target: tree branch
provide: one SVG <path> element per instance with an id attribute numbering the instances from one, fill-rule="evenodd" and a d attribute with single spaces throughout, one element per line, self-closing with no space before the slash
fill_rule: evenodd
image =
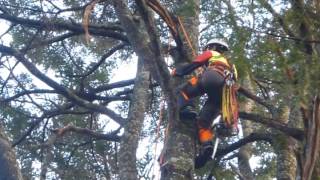
<path id="1" fill-rule="evenodd" d="M 69 111 L 67 110 L 71 108 L 75 105 L 71 104 L 66 104 L 66 105 L 59 107 L 57 107 L 57 109 L 51 111 L 47 111 L 43 113 L 41 117 L 34 118 L 37 120 L 31 122 L 28 127 L 28 130 L 22 135 L 21 135 L 19 139 L 15 141 L 12 145 L 12 147 L 14 147 L 18 145 L 26 139 L 31 133 L 45 118 L 49 119 L 55 116 L 63 114 L 73 114 L 71 113 L 75 111 Z"/>
<path id="2" fill-rule="evenodd" d="M 265 141 L 270 143 L 271 145 L 272 143 L 272 139 L 270 134 L 265 134 L 251 133 L 250 135 L 244 138 L 239 140 L 239 141 L 232 144 L 222 149 L 218 149 L 216 154 L 216 158 L 220 158 L 225 155 L 249 143 L 257 141 Z"/>
<path id="3" fill-rule="evenodd" d="M 106 59 L 117 51 L 125 47 L 126 45 L 125 43 L 121 43 L 117 45 L 108 50 L 108 52 L 103 55 L 99 61 L 100 62 L 98 62 L 91 67 L 88 72 L 87 72 L 82 75 L 73 75 L 73 77 L 84 77 L 88 76 L 93 73 L 96 69 L 98 69 L 100 65 L 104 63 Z"/>
<path id="4" fill-rule="evenodd" d="M 62 41 L 68 38 L 78 35 L 82 34 L 80 33 L 69 32 L 67 33 L 66 33 L 62 35 L 55 37 L 51 39 L 46 39 L 48 40 L 38 42 L 33 44 L 28 47 L 24 48 L 20 51 L 25 52 L 28 50 L 38 47 L 47 45 L 57 42 Z"/>
<path id="5" fill-rule="evenodd" d="M 97 93 L 108 90 L 116 88 L 119 88 L 131 85 L 135 84 L 134 83 L 135 79 L 128 79 L 130 80 L 117 81 L 119 82 L 111 83 L 106 85 L 100 86 L 99 87 L 90 89 L 90 91 L 92 91 L 96 93 Z"/>
<path id="6" fill-rule="evenodd" d="M 26 90 L 17 94 L 14 95 L 14 96 L 3 99 L 0 98 L 0 102 L 2 102 L 6 103 L 18 98 L 25 95 L 36 94 L 52 93 L 58 93 L 54 90 L 42 89 L 37 89 L 35 90 Z"/>
<path id="7" fill-rule="evenodd" d="M 74 102 L 78 105 L 93 111 L 102 113 L 108 116 L 121 125 L 124 125 L 125 121 L 125 119 L 108 108 L 107 107 L 96 104 L 94 104 L 77 96 L 74 92 L 62 86 L 41 72 L 33 63 L 28 60 L 20 53 L 12 48 L 6 46 L 0 45 L 0 52 L 9 55 L 13 56 L 20 62 L 25 66 L 28 71 L 39 79 L 41 80 L 49 86 L 53 88 L 57 93 L 62 95 L 73 102 Z"/>
<path id="8" fill-rule="evenodd" d="M 261 105 L 262 105 L 268 109 L 271 114 L 275 114 L 274 113 L 276 110 L 273 105 L 270 104 L 266 102 L 266 101 L 255 95 L 248 90 L 243 87 L 239 87 L 238 92 L 251 99 Z"/>
<path id="9" fill-rule="evenodd" d="M 287 135 L 291 136 L 296 139 L 300 141 L 302 141 L 304 137 L 304 131 L 296 128 L 287 127 L 289 126 L 286 124 L 281 123 L 274 119 L 270 118 L 263 117 L 256 114 L 251 114 L 244 112 L 240 112 L 239 115 L 239 117 L 244 119 L 245 120 L 250 120 L 259 123 L 263 124 L 276 129 L 282 132 Z"/>
<path id="10" fill-rule="evenodd" d="M 303 160 L 302 171 L 302 180 L 310 180 L 312 176 L 313 170 L 317 161 L 319 157 L 320 147 L 320 97 L 317 95 L 314 99 L 314 103 L 311 111 L 308 117 L 308 119 L 305 119 L 306 127 L 305 126 L 306 132 L 305 141 L 303 154 L 302 155 Z"/>
<path id="11" fill-rule="evenodd" d="M 116 130 L 106 134 L 102 134 L 91 130 L 86 128 L 74 127 L 76 126 L 70 125 L 65 126 L 65 127 L 53 130 L 54 133 L 56 133 L 56 135 L 60 137 L 64 135 L 69 132 L 74 132 L 83 135 L 89 136 L 94 138 L 97 140 L 103 140 L 119 142 L 121 137 L 116 134 L 119 132 L 120 128 Z"/>
<path id="12" fill-rule="evenodd" d="M 83 34 L 85 33 L 84 29 L 82 25 L 77 23 L 69 23 L 61 22 L 53 20 L 42 21 L 16 17 L 17 16 L 13 16 L 6 14 L 0 14 L 0 19 L 4 19 L 11 22 L 11 23 L 24 25 L 24 26 L 38 29 L 43 27 L 47 28 L 51 30 L 61 31 L 62 30 L 67 30 L 77 34 Z M 118 32 L 114 31 L 114 27 L 110 28 L 106 26 L 96 26 L 90 25 L 89 27 L 89 31 L 91 35 L 101 36 L 106 37 L 108 37 L 124 41 L 124 42 L 128 42 L 127 38 L 122 32 Z"/>

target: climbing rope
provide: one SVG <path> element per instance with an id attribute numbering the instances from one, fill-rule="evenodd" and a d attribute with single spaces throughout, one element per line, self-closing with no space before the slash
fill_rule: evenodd
<path id="1" fill-rule="evenodd" d="M 162 6 L 157 0 L 151 0 L 147 1 L 148 6 L 156 12 L 165 22 L 168 26 L 170 30 L 174 35 L 175 36 L 177 35 L 177 31 L 176 26 L 168 11 L 164 8 Z"/>
<path id="2" fill-rule="evenodd" d="M 234 83 L 234 80 L 230 79 L 233 77 L 226 77 L 226 82 L 223 88 L 222 101 L 222 118 L 225 123 L 226 123 L 227 127 L 231 127 L 232 125 L 237 128 L 238 122 L 238 104 L 236 94 L 236 87 Z"/>
<path id="3" fill-rule="evenodd" d="M 176 37 L 178 34 L 177 26 L 170 14 L 166 9 L 162 7 L 162 5 L 156 0 L 151 0 L 147 1 L 148 6 L 152 9 L 163 19 L 174 36 Z M 196 53 L 194 47 L 193 49 L 192 43 L 187 32 L 186 31 L 184 26 L 182 22 L 180 17 L 178 16 L 177 18 L 179 27 L 180 27 L 187 42 L 189 47 L 192 51 L 193 58 L 197 57 L 196 56 Z"/>
<path id="4" fill-rule="evenodd" d="M 195 50 L 194 49 L 192 45 L 192 43 L 187 32 L 186 31 L 183 24 L 182 23 L 182 22 L 179 16 L 178 17 L 178 21 L 183 33 L 185 37 L 189 47 L 192 51 L 193 58 L 197 57 L 196 56 Z"/>

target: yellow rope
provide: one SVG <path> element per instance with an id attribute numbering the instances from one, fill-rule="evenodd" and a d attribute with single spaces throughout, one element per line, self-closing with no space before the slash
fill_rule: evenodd
<path id="1" fill-rule="evenodd" d="M 235 92 L 236 90 L 234 85 L 224 85 L 223 89 L 222 102 L 222 114 L 223 120 L 226 124 L 227 126 L 236 125 L 238 120 L 238 107 L 237 100 L 235 94 Z"/>

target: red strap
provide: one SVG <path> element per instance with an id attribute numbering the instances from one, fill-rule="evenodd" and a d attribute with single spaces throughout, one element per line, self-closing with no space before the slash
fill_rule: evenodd
<path id="1" fill-rule="evenodd" d="M 195 60 L 192 62 L 198 62 L 202 63 L 209 60 L 212 56 L 212 52 L 210 50 L 206 50 L 208 51 L 205 51 L 201 54 L 197 56 Z"/>

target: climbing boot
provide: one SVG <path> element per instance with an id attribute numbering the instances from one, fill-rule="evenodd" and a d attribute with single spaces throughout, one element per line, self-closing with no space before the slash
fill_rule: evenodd
<path id="1" fill-rule="evenodd" d="M 212 141 L 209 141 L 201 144 L 201 148 L 200 152 L 198 156 L 196 156 L 195 161 L 195 169 L 197 169 L 202 168 L 210 159 L 211 161 L 211 156 L 213 152 L 213 146 Z"/>
<path id="2" fill-rule="evenodd" d="M 212 141 L 213 137 L 214 136 L 212 131 L 211 128 L 206 128 L 199 126 L 198 136 L 201 144 L 201 147 L 199 155 L 196 157 L 195 162 L 195 168 L 197 169 L 203 167 L 210 159 L 211 161 L 211 156 L 213 152 L 213 145 Z"/>
<path id="3" fill-rule="evenodd" d="M 194 107 L 192 106 L 188 106 L 190 105 L 183 107 L 180 111 L 180 118 L 183 119 L 188 119 L 192 120 L 196 119 L 197 115 L 197 112 L 196 112 Z"/>

